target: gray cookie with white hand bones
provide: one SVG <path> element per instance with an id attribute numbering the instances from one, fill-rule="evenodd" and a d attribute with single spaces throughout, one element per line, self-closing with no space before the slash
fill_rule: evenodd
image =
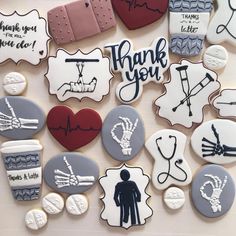
<path id="1" fill-rule="evenodd" d="M 213 164 L 209 165 L 205 165 L 196 175 L 192 183 L 191 194 L 193 204 L 200 214 L 210 218 L 214 218 L 219 217 L 223 215 L 228 212 L 232 205 L 234 200 L 235 194 L 235 185 L 233 180 L 229 173 L 223 167 L 216 165 Z"/>
<path id="2" fill-rule="evenodd" d="M 142 148 L 144 144 L 144 127 L 143 122 L 141 118 L 135 109 L 130 106 L 126 105 L 122 105 L 113 109 L 107 116 L 104 121 L 102 129 L 102 141 L 106 151 L 110 154 L 112 158 L 121 162 L 130 160 L 134 158 L 139 152 Z"/>

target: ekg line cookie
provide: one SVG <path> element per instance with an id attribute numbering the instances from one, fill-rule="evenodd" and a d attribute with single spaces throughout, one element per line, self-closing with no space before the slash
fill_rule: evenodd
<path id="1" fill-rule="evenodd" d="M 203 44 L 204 39 L 207 32 L 207 28 L 209 21 L 210 13 L 212 9 L 212 0 L 198 0 L 194 1 L 190 0 L 170 0 L 169 4 L 170 16 L 169 24 L 170 40 L 170 48 L 173 53 L 186 56 L 194 56 L 200 54 L 201 50 L 202 50 Z"/>
<path id="2" fill-rule="evenodd" d="M 57 7 L 53 9 L 48 12 L 49 30 L 56 44 L 63 44 L 71 42 L 80 40 L 84 38 L 92 36 L 105 31 L 115 26 L 116 23 L 112 7 L 110 0 L 103 1 L 97 0 L 80 0 L 65 5 Z"/>

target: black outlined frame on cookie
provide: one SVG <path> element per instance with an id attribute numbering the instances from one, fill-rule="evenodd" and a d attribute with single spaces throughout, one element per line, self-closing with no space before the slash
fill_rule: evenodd
<path id="1" fill-rule="evenodd" d="M 100 199 L 103 203 L 103 208 L 101 212 L 100 217 L 102 220 L 106 221 L 109 226 L 114 227 L 121 227 L 127 230 L 133 226 L 141 226 L 145 224 L 147 219 L 153 215 L 153 211 L 147 202 L 151 195 L 147 194 L 146 190 L 150 181 L 150 177 L 144 173 L 142 167 L 130 166 L 124 163 L 117 167 L 106 168 L 105 175 L 99 178 L 99 182 L 101 187 L 103 191 L 103 196 L 100 197 Z M 132 212 L 130 208 L 130 201 L 126 206 L 125 205 L 122 212 L 122 204 L 120 204 L 118 194 L 122 194 L 120 190 L 124 184 L 126 182 L 134 186 L 137 192 L 141 193 L 136 195 L 135 202 L 132 202 L 134 210 L 136 214 L 140 221 L 136 217 L 138 224 L 131 224 L 126 227 L 122 225 L 126 222 L 122 221 L 126 216 L 127 224 L 131 222 Z M 113 206 L 108 206 L 109 209 L 113 211 L 114 209 L 115 206 L 115 209 L 120 208 L 117 210 L 121 213 L 115 215 L 114 211 L 113 214 L 114 216 L 118 216 L 117 223 L 112 225 L 108 218 L 103 217 L 104 214 L 106 214 L 106 201 L 112 200 Z M 106 189 L 104 187 L 104 179 L 109 177 L 109 171 L 111 174 L 110 178 L 117 175 L 121 176 L 119 181 L 112 182 L 114 186 L 114 191 L 109 191 L 110 195 L 106 193 Z M 140 176 L 146 178 L 146 180 L 141 181 L 144 188 L 141 188 L 140 185 L 136 185 L 137 182 L 132 180 L 134 173 L 129 173 L 135 170 L 139 172 L 138 175 L 140 180 Z M 140 205 L 138 206 L 139 203 L 144 205 L 145 209 L 149 211 L 148 214 L 146 211 L 146 216 L 141 218 L 141 213 L 142 213 Z M 125 216 L 125 207 L 127 211 L 127 206 L 129 210 L 130 209 L 129 214 Z M 112 187 L 109 178 L 108 180 L 109 184 L 108 188 Z M 114 174 L 110 172 L 119 172 Z M 128 221 L 127 216 L 129 219 Z"/>
<path id="2" fill-rule="evenodd" d="M 164 118 L 172 126 L 179 125 L 187 128 L 191 128 L 195 124 L 199 124 L 203 123 L 204 115 L 203 111 L 206 106 L 211 104 L 212 97 L 216 95 L 219 91 L 221 86 L 219 81 L 217 80 L 218 76 L 215 72 L 205 67 L 202 61 L 198 62 L 194 62 L 184 59 L 183 58 L 180 62 L 171 64 L 169 70 L 169 78 L 167 82 L 163 84 L 165 88 L 164 93 L 155 100 L 154 105 L 158 108 L 156 113 L 160 117 Z M 181 83 L 180 83 L 182 91 L 182 96 L 179 101 L 174 100 L 174 104 L 171 105 L 171 109 L 167 108 L 174 114 L 177 111 L 179 107 L 184 106 L 188 107 L 188 113 L 189 121 L 184 120 L 183 122 L 177 121 L 177 122 L 173 120 L 172 123 L 170 118 L 163 114 L 160 114 L 161 108 L 160 102 L 158 100 L 162 99 L 168 92 L 167 86 L 168 86 L 176 79 L 177 72 L 180 79 Z M 187 74 L 181 77 L 180 78 L 181 72 L 177 70 L 179 68 L 185 70 L 189 67 L 184 67 L 185 64 L 190 64 L 188 65 L 195 66 L 200 65 L 207 71 L 204 75 L 197 83 L 190 87 L 188 83 L 186 88 L 183 83 L 187 81 L 186 78 Z M 201 110 L 199 107 L 198 112 L 193 112 L 190 107 L 194 104 L 191 103 L 191 97 L 193 97 L 202 91 L 204 92 L 204 88 L 213 82 L 215 83 L 213 91 L 213 85 L 210 92 L 208 92 L 207 101 L 200 101 L 205 105 L 201 105 Z M 200 112 L 202 118 L 195 117 L 197 113 L 198 117 Z M 177 68 L 176 65 L 180 65 Z M 165 103 L 162 100 L 161 103 Z M 180 117 L 176 118 L 180 120 Z M 184 122 L 189 122 L 187 123 L 184 124 Z M 190 119 L 191 117 L 195 118 Z M 174 74 L 174 70 L 175 72 L 176 74 Z M 193 121 L 198 120 L 199 121 Z"/>
<path id="3" fill-rule="evenodd" d="M 44 76 L 46 77 L 49 83 L 49 88 L 48 90 L 50 95 L 55 95 L 59 101 L 63 102 L 71 98 L 76 98 L 81 102 L 84 98 L 88 98 L 96 102 L 101 102 L 105 96 L 110 93 L 111 80 L 115 77 L 114 76 L 110 68 L 110 58 L 104 55 L 100 48 L 96 48 L 92 50 L 87 53 L 85 53 L 79 49 L 72 53 L 62 48 L 58 48 L 55 56 L 49 56 L 47 64 L 47 71 Z M 90 64 L 92 66 L 98 63 L 104 63 L 103 67 L 107 67 L 106 72 L 100 69 L 100 72 L 107 73 L 106 77 L 108 77 L 104 83 L 104 77 L 97 75 L 93 75 L 89 80 L 85 82 L 83 78 L 84 74 L 84 68 Z M 55 59 L 52 63 L 54 63 L 53 67 L 57 64 L 61 65 L 63 69 L 62 63 L 69 64 L 76 68 L 73 72 L 67 68 L 64 73 L 68 72 L 67 73 L 67 78 L 61 78 L 61 83 L 56 75 L 58 72 L 61 77 L 61 73 L 60 73 L 53 68 L 54 72 L 50 71 L 50 61 L 50 60 Z M 76 73 L 75 78 L 68 79 L 68 73 Z M 91 70 L 87 70 L 87 72 L 95 74 L 93 67 Z M 80 53 L 81 58 L 75 55 Z M 95 59 L 94 54 L 99 54 Z M 82 91 L 77 91 L 83 88 L 85 89 Z M 91 89 L 88 87 L 90 86 L 94 87 Z M 101 93 L 102 90 L 105 90 L 105 94 L 104 92 Z M 97 96 L 96 94 L 96 93 L 100 92 Z M 57 63 L 56 59 L 59 61 Z M 95 94 L 93 97 L 92 94 Z M 93 54 L 90 56 L 88 55 Z M 62 94 L 59 93 L 62 92 Z"/>
<path id="4" fill-rule="evenodd" d="M 39 57 L 38 59 L 38 63 L 32 63 L 31 60 L 28 60 L 23 58 L 15 60 L 13 58 L 9 57 L 1 61 L 0 64 L 1 65 L 9 61 L 13 61 L 14 63 L 18 65 L 19 64 L 22 62 L 26 62 L 34 66 L 36 66 L 40 64 L 41 62 L 47 58 L 49 51 L 49 44 L 52 38 L 51 37 L 48 31 L 48 26 L 47 21 L 44 17 L 40 16 L 40 15 L 37 9 L 32 9 L 32 10 L 24 14 L 20 14 L 16 11 L 8 15 L 9 14 L 2 14 L 4 13 L 0 12 L 0 18 L 1 16 L 6 17 L 12 17 L 15 15 L 22 18 L 27 16 L 35 12 L 37 13 L 38 20 L 43 20 L 45 24 L 45 35 L 47 36 L 47 40 L 46 40 L 44 45 L 46 49 L 46 53 L 44 50 L 39 50 L 38 53 L 40 57 L 40 55 L 42 56 L 45 52 L 45 56 L 42 58 Z M 19 23 L 15 22 L 17 23 L 14 25 L 6 25 L 7 28 L 6 29 L 10 27 L 10 28 L 14 27 L 16 28 L 16 32 L 13 31 L 13 33 L 11 36 L 11 38 L 18 38 L 22 39 L 25 38 L 19 35 L 19 30 L 25 30 L 26 25 L 23 26 L 24 29 L 20 28 L 19 27 Z M 11 47 L 16 46 L 14 41 L 11 41 L 11 39 L 8 43 Z M 33 47 L 33 49 L 36 44 L 36 39 L 32 45 Z M 24 43 L 24 41 L 23 39 L 21 43 Z M 20 43 L 17 43 L 17 45 L 20 44 Z M 1 49 L 0 47 L 0 51 L 1 53 Z M 25 42 L 27 45 L 28 43 Z M 38 29 L 33 29 L 36 30 Z M 28 45 L 29 46 L 32 44 Z"/>

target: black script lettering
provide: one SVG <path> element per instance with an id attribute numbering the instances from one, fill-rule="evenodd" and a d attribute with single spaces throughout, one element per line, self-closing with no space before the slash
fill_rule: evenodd
<path id="1" fill-rule="evenodd" d="M 2 32 L 8 31 L 17 32 L 15 31 L 20 32 L 21 30 L 19 26 L 19 23 L 17 23 L 13 25 L 8 25 L 6 24 L 5 26 L 4 21 L 1 21 L 0 24 L 0 30 L 4 31 Z"/>
<path id="2" fill-rule="evenodd" d="M 8 40 L 10 41 L 5 41 L 1 39 L 0 40 L 0 48 L 5 47 L 14 47 L 15 45 L 14 41 Z"/>

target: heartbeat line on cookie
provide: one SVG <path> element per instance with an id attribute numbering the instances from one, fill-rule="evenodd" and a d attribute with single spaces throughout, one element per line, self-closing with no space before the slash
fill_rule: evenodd
<path id="1" fill-rule="evenodd" d="M 99 129 L 91 127 L 87 128 L 82 128 L 79 124 L 74 127 L 71 127 L 71 121 L 69 116 L 68 115 L 66 125 L 65 127 L 61 126 L 57 127 L 49 127 L 49 130 L 52 131 L 63 131 L 66 137 L 69 133 L 70 133 L 78 131 L 91 132 L 96 132 L 101 130 L 102 129 L 98 128 Z"/>
<path id="2" fill-rule="evenodd" d="M 137 0 L 120 0 L 128 4 L 129 6 L 129 11 L 131 11 L 131 8 L 135 8 L 134 9 L 139 7 L 140 8 L 144 8 L 144 7 L 148 10 L 153 12 L 157 12 L 161 14 L 164 14 L 164 12 L 163 12 L 157 8 L 153 8 L 149 6 L 147 2 L 145 2 L 141 4 L 137 3 Z"/>
<path id="3" fill-rule="evenodd" d="M 217 102 L 217 104 L 224 105 L 236 105 L 236 102 Z"/>

